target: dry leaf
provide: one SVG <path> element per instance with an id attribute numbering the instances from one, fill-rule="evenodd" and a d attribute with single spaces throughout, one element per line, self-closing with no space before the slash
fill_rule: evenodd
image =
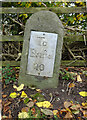
<path id="1" fill-rule="evenodd" d="M 43 103 L 43 107 L 49 108 L 51 104 L 49 101 L 44 101 Z"/>
<path id="2" fill-rule="evenodd" d="M 74 83 L 70 83 L 69 86 L 69 88 L 75 87 L 75 84 Z"/>
<path id="3" fill-rule="evenodd" d="M 21 94 L 18 94 L 15 92 L 11 93 L 10 96 L 11 98 L 15 98 L 19 95 Z"/>
<path id="4" fill-rule="evenodd" d="M 80 76 L 81 75 L 77 75 L 77 80 L 78 82 L 82 82 L 82 80 Z"/>
<path id="5" fill-rule="evenodd" d="M 76 104 L 78 105 L 72 105 L 70 108 L 70 109 L 75 110 L 77 110 L 81 107 L 80 104 Z"/>
<path id="6" fill-rule="evenodd" d="M 5 106 L 3 109 L 3 112 L 5 113 L 11 108 L 9 106 Z"/>
<path id="7" fill-rule="evenodd" d="M 32 108 L 31 110 L 33 115 L 34 115 L 36 111 L 35 108 Z"/>
<path id="8" fill-rule="evenodd" d="M 34 102 L 30 101 L 30 102 L 26 105 L 30 108 L 34 106 Z"/>
<path id="9" fill-rule="evenodd" d="M 67 110 L 65 109 L 61 109 L 60 113 L 61 112 L 62 113 L 63 112 L 67 112 Z"/>
<path id="10" fill-rule="evenodd" d="M 74 110 L 73 113 L 75 114 L 79 114 L 80 111 L 78 110 Z"/>
<path id="11" fill-rule="evenodd" d="M 13 88 L 17 89 L 17 91 L 21 91 L 23 89 L 24 85 L 25 84 L 21 84 L 18 88 L 16 85 L 13 85 Z"/>
<path id="12" fill-rule="evenodd" d="M 57 115 L 58 111 L 59 110 L 53 110 L 53 114 L 56 115 Z"/>
<path id="13" fill-rule="evenodd" d="M 2 95 L 3 98 L 6 98 L 8 96 L 6 95 Z"/>
<path id="14" fill-rule="evenodd" d="M 24 112 L 28 112 L 29 108 L 28 107 L 24 107 L 24 109 L 23 107 L 21 111 Z"/>
<path id="15" fill-rule="evenodd" d="M 87 119 L 87 111 L 82 111 L 85 118 L 86 117 Z"/>
<path id="16" fill-rule="evenodd" d="M 36 89 L 37 92 L 43 92 L 39 89 Z"/>
<path id="17" fill-rule="evenodd" d="M 83 91 L 79 92 L 80 95 L 84 97 L 86 97 L 87 96 L 87 92 Z"/>
<path id="18" fill-rule="evenodd" d="M 29 116 L 27 112 L 19 112 L 18 117 L 19 118 L 23 118 L 21 119 L 25 118 L 29 118 Z"/>
<path id="19" fill-rule="evenodd" d="M 69 118 L 73 118 L 72 114 L 69 112 L 64 116 L 66 117 L 63 117 L 68 119 Z"/>
<path id="20" fill-rule="evenodd" d="M 9 118 L 11 119 L 12 118 L 11 111 L 10 109 L 9 111 Z"/>
<path id="21" fill-rule="evenodd" d="M 43 101 L 45 102 L 38 102 L 35 104 L 39 107 L 49 108 L 51 105 L 52 104 L 48 101 Z"/>
<path id="22" fill-rule="evenodd" d="M 23 91 L 22 90 L 21 98 L 24 98 L 22 97 L 27 98 L 28 97 L 27 94 Z"/>
<path id="23" fill-rule="evenodd" d="M 82 103 L 83 106 L 87 106 L 87 103 Z"/>
<path id="24" fill-rule="evenodd" d="M 71 106 L 72 105 L 71 102 L 69 102 L 65 101 L 64 103 L 64 107 L 67 108 Z"/>
<path id="25" fill-rule="evenodd" d="M 8 101 L 3 105 L 6 106 L 7 106 L 11 104 L 11 103 L 12 102 Z"/>
<path id="26" fill-rule="evenodd" d="M 52 116 L 53 115 L 53 111 L 48 109 L 41 109 L 41 113 L 42 112 L 46 115 L 48 115 Z"/>

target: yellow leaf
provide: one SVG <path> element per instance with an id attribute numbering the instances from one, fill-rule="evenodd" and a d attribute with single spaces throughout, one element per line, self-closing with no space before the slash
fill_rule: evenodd
<path id="1" fill-rule="evenodd" d="M 22 90 L 21 98 L 24 97 L 24 98 L 28 97 L 26 93 L 23 91 Z"/>
<path id="2" fill-rule="evenodd" d="M 24 85 L 25 84 L 22 84 L 18 87 L 15 85 L 12 87 L 18 90 L 16 91 L 21 91 L 23 89 Z"/>
<path id="3" fill-rule="evenodd" d="M 44 101 L 43 103 L 43 107 L 49 108 L 51 104 L 49 101 Z"/>
<path id="4" fill-rule="evenodd" d="M 58 111 L 59 110 L 53 110 L 53 114 L 56 115 L 57 115 Z"/>
<path id="5" fill-rule="evenodd" d="M 86 117 L 87 119 L 87 111 L 82 111 L 85 118 Z"/>
<path id="6" fill-rule="evenodd" d="M 84 97 L 86 97 L 87 96 L 87 92 L 83 91 L 79 92 L 80 95 Z"/>
<path id="7" fill-rule="evenodd" d="M 19 118 L 23 118 L 21 119 L 25 118 L 29 118 L 28 112 L 19 112 L 18 117 Z"/>
<path id="8" fill-rule="evenodd" d="M 87 106 L 87 103 L 82 103 L 82 106 Z"/>
<path id="9" fill-rule="evenodd" d="M 45 102 L 38 102 L 35 104 L 39 107 L 49 108 L 51 105 L 52 104 L 48 101 L 43 101 Z"/>
<path id="10" fill-rule="evenodd" d="M 70 83 L 69 86 L 69 88 L 75 87 L 75 84 L 74 83 Z"/>
<path id="11" fill-rule="evenodd" d="M 10 96 L 11 98 L 15 98 L 19 95 L 21 94 L 18 94 L 15 92 L 11 93 Z"/>
<path id="12" fill-rule="evenodd" d="M 35 104 L 39 107 L 42 107 L 43 106 L 43 102 L 38 102 Z"/>

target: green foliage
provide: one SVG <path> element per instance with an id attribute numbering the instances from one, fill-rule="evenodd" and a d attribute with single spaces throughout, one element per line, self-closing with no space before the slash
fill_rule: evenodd
<path id="1" fill-rule="evenodd" d="M 2 77 L 5 83 L 5 84 L 9 84 L 11 81 L 15 82 L 16 80 L 15 76 L 16 78 L 15 73 L 15 72 L 12 67 L 9 66 L 11 65 L 8 65 L 4 68 L 2 68 Z"/>
<path id="2" fill-rule="evenodd" d="M 36 100 L 40 102 L 45 100 L 44 96 L 40 93 L 36 93 L 36 94 L 29 95 L 34 99 L 38 99 Z"/>
<path id="3" fill-rule="evenodd" d="M 3 14 L 2 17 L 3 20 L 2 21 L 4 31 L 2 31 L 6 34 L 13 35 L 18 35 L 22 34 L 23 36 L 23 31 L 25 30 L 21 27 L 20 23 L 24 25 L 25 25 L 26 21 L 32 14 L 18 14 L 14 13 L 16 14 Z M 26 8 L 35 7 L 61 7 L 61 9 L 64 7 L 82 7 L 86 6 L 86 2 L 61 2 L 63 1 L 59 2 L 54 2 L 48 1 L 50 2 L 7 2 L 9 3 L 3 2 L 2 5 L 4 7 L 22 7 Z M 86 13 L 70 13 L 68 14 L 58 14 L 58 16 L 61 20 L 62 21 L 64 26 L 74 26 L 79 29 L 86 29 L 87 16 Z M 17 21 L 16 23 L 11 20 L 10 18 L 9 20 L 9 16 L 13 19 Z M 68 30 L 70 31 L 66 31 L 71 34 L 72 31 Z M 18 21 L 19 24 L 17 24 Z M 76 32 L 75 33 L 76 35 Z"/>
<path id="4" fill-rule="evenodd" d="M 74 80 L 75 79 L 73 75 L 74 74 L 72 74 L 69 72 L 65 70 L 63 71 L 59 70 L 61 71 L 59 72 L 62 77 L 63 80 Z"/>

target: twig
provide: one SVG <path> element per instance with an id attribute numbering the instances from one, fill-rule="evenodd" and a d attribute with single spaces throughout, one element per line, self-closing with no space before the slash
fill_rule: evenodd
<path id="1" fill-rule="evenodd" d="M 18 57 L 14 60 L 17 61 L 18 61 L 19 58 L 20 60 L 21 54 L 22 53 L 18 53 Z"/>
<path id="2" fill-rule="evenodd" d="M 51 103 L 53 98 L 53 97 L 51 92 L 50 94 L 50 98 L 51 96 L 50 101 Z"/>
<path id="3" fill-rule="evenodd" d="M 70 86 L 68 93 L 69 96 L 72 88 Z"/>
<path id="4" fill-rule="evenodd" d="M 64 26 L 64 28 L 69 30 L 76 31 L 81 31 L 86 32 L 87 30 L 80 29 L 78 28 L 74 28 L 70 26 Z"/>
<path id="5" fill-rule="evenodd" d="M 71 55 L 74 59 L 79 58 L 83 58 L 81 59 L 86 60 L 81 56 L 74 56 L 73 52 L 71 51 L 69 47 L 65 44 L 64 45 Z"/>
<path id="6" fill-rule="evenodd" d="M 14 19 L 13 20 L 10 16 L 9 19 L 18 24 L 19 24 L 24 30 L 25 26 Z"/>
<path id="7" fill-rule="evenodd" d="M 84 42 L 86 46 L 86 39 L 85 35 L 83 35 L 84 39 Z"/>
<path id="8" fill-rule="evenodd" d="M 42 2 L 42 6 L 43 4 L 47 9 L 47 5 L 46 4 Z"/>
<path id="9" fill-rule="evenodd" d="M 17 58 L 17 55 L 7 54 L 2 54 L 2 56 L 6 56 L 11 57 L 15 59 L 16 56 Z"/>

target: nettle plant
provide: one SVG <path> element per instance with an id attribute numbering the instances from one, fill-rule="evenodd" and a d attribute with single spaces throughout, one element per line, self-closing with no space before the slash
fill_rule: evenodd
<path id="1" fill-rule="evenodd" d="M 11 67 L 10 67 L 9 63 L 6 67 L 2 68 L 2 74 L 3 82 L 4 80 L 5 84 L 8 84 L 13 81 L 14 83 L 16 80 L 16 74 L 15 70 Z"/>

